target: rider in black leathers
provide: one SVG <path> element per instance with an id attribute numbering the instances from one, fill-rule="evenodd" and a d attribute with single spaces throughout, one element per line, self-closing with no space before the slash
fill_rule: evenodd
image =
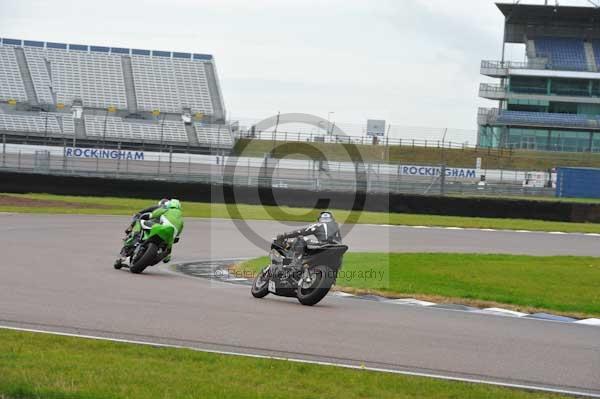
<path id="1" fill-rule="evenodd" d="M 310 225 L 298 230 L 283 234 L 277 236 L 276 241 L 283 244 L 286 240 L 290 243 L 289 248 L 293 248 L 295 258 L 302 255 L 306 247 L 306 237 L 314 236 L 320 245 L 327 244 L 341 244 L 342 240 L 339 225 L 335 220 L 332 213 L 327 211 L 321 213 L 316 224 Z M 293 238 L 297 239 L 292 241 Z"/>

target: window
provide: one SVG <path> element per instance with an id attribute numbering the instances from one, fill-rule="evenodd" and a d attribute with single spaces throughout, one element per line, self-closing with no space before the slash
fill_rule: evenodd
<path id="1" fill-rule="evenodd" d="M 553 79 L 551 83 L 551 93 L 556 95 L 579 96 L 589 96 L 589 84 L 587 80 L 567 79 Z"/>
<path id="2" fill-rule="evenodd" d="M 511 92 L 518 93 L 547 94 L 547 79 L 543 78 L 527 77 L 519 77 L 515 76 L 510 79 L 510 88 Z"/>
<path id="3" fill-rule="evenodd" d="M 550 146 L 553 150 L 569 152 L 585 152 L 590 150 L 590 132 L 564 131 L 551 131 Z"/>

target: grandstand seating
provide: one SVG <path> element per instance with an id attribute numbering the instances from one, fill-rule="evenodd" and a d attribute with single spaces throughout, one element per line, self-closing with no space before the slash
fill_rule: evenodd
<path id="1" fill-rule="evenodd" d="M 52 134 L 58 135 L 63 134 L 63 129 L 62 116 L 57 117 L 57 114 L 49 113 L 42 113 L 14 114 L 0 113 L 0 131 L 9 132 L 23 132 L 27 133 Z M 68 120 L 68 114 L 64 116 Z M 73 134 L 71 129 L 70 134 Z M 69 126 L 68 121 L 66 125 Z"/>
<path id="2" fill-rule="evenodd" d="M 18 104 L 0 105 L 0 130 L 7 132 L 44 133 L 51 135 L 79 136 L 102 137 L 127 141 L 159 141 L 205 147 L 233 148 L 233 141 L 229 125 L 198 125 L 199 131 L 194 138 L 194 130 L 183 122 L 184 116 L 201 115 L 205 124 L 225 119 L 219 84 L 213 70 L 211 55 L 44 42 L 2 38 L 0 42 L 0 103 L 15 99 Z M 76 122 L 71 111 L 83 112 L 82 126 Z M 159 121 L 154 120 L 155 110 L 167 116 Z M 111 110 L 108 118 L 100 110 Z M 135 119 L 126 117 L 131 114 L 135 114 Z M 39 113 L 39 109 L 52 112 Z"/>
<path id="3" fill-rule="evenodd" d="M 0 47 L 0 100 L 8 100 L 27 101 L 27 96 L 25 90 L 24 85 L 18 66 L 14 48 L 10 47 Z"/>
<path id="4" fill-rule="evenodd" d="M 100 108 L 114 107 L 125 110 L 127 104 L 123 74 L 120 56 L 98 53 L 92 53 L 73 51 L 68 52 L 61 49 L 49 49 L 25 47 L 27 62 L 33 64 L 32 79 L 40 101 L 51 103 L 52 98 L 49 94 L 48 82 L 51 82 L 52 89 L 56 94 L 58 103 L 67 104 L 72 104 L 74 100 L 81 100 L 85 107 Z M 47 62 L 50 67 L 50 71 L 44 66 Z"/>
<path id="5" fill-rule="evenodd" d="M 24 52 L 38 99 L 39 103 L 44 104 L 54 104 L 54 99 L 51 91 L 52 83 L 50 78 L 49 67 L 44 57 L 39 56 L 39 50 L 28 47 L 24 47 Z"/>
<path id="6" fill-rule="evenodd" d="M 550 68 L 555 68 L 582 71 L 587 69 L 587 63 L 583 39 L 569 38 L 541 37 L 535 39 L 536 52 L 538 57 L 544 57 L 548 58 Z"/>
<path id="7" fill-rule="evenodd" d="M 55 118 L 56 117 L 60 124 L 62 128 L 62 133 L 63 135 L 72 136 L 75 134 L 75 128 L 74 119 L 72 115 L 67 113 L 54 113 Z"/>
<path id="8" fill-rule="evenodd" d="M 188 139 L 183 122 L 167 120 L 163 121 L 131 121 L 116 117 L 107 117 L 99 115 L 84 115 L 84 121 L 87 135 L 91 137 L 95 136 L 97 137 L 120 138 L 136 141 L 177 142 L 185 143 Z"/>
<path id="9" fill-rule="evenodd" d="M 210 147 L 223 148 L 233 148 L 233 139 L 230 131 L 227 126 L 219 125 L 206 125 L 198 123 L 194 123 L 194 126 L 199 143 Z"/>
<path id="10" fill-rule="evenodd" d="M 190 108 L 193 113 L 200 112 L 206 114 L 213 114 L 213 109 L 203 62 L 197 61 L 192 62 L 184 60 L 156 57 L 152 58 L 134 55 L 132 59 L 132 66 L 138 104 L 141 110 L 150 111 L 158 109 L 164 112 L 181 113 L 184 108 Z"/>
<path id="11" fill-rule="evenodd" d="M 595 116 L 571 114 L 533 112 L 515 111 L 501 110 L 496 120 L 499 123 L 507 124 L 530 125 L 546 125 L 553 126 L 576 127 L 590 127 L 591 124 L 596 124 L 600 128 L 600 116 Z"/>

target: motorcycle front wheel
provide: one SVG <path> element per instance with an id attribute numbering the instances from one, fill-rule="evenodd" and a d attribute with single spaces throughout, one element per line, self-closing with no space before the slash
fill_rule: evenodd
<path id="1" fill-rule="evenodd" d="M 268 287 L 269 280 L 268 276 L 268 272 L 269 268 L 264 268 L 255 278 L 251 290 L 252 295 L 256 298 L 260 299 L 265 297 L 269 294 Z"/>
<path id="2" fill-rule="evenodd" d="M 308 306 L 313 306 L 320 302 L 327 294 L 335 282 L 336 276 L 332 269 L 326 266 L 317 266 L 305 272 L 300 281 L 297 293 L 297 298 L 301 304 Z"/>
<path id="3" fill-rule="evenodd" d="M 146 244 L 145 252 L 144 250 L 143 253 L 139 254 L 134 253 L 132 256 L 130 270 L 131 273 L 138 274 L 142 273 L 147 267 L 152 265 L 156 257 L 158 249 L 157 245 L 151 242 Z"/>

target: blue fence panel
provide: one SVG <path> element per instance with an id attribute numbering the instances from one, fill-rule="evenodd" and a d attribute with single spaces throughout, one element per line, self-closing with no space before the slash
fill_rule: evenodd
<path id="1" fill-rule="evenodd" d="M 116 54 L 129 54 L 130 50 L 131 49 L 126 48 L 114 47 L 111 48 L 111 53 Z"/>
<path id="2" fill-rule="evenodd" d="M 213 56 L 212 55 L 204 54 L 194 54 L 194 59 L 197 60 L 212 60 Z"/>
<path id="3" fill-rule="evenodd" d="M 109 51 L 109 47 L 99 46 L 90 46 L 90 50 L 93 52 L 97 52 L 108 53 Z"/>
<path id="4" fill-rule="evenodd" d="M 47 42 L 46 45 L 47 48 L 62 49 L 67 49 L 67 45 L 62 43 Z"/>
<path id="5" fill-rule="evenodd" d="M 148 50 L 137 49 L 133 49 L 132 52 L 132 54 L 137 55 L 143 55 L 150 56 L 150 51 Z"/>
<path id="6" fill-rule="evenodd" d="M 556 196 L 558 197 L 573 198 L 600 198 L 600 169 L 586 168 L 558 168 L 557 173 L 557 181 Z"/>
<path id="7" fill-rule="evenodd" d="M 24 43 L 25 46 L 34 47 L 39 47 L 43 48 L 44 46 L 44 42 L 39 41 L 35 41 L 25 40 Z"/>
<path id="8" fill-rule="evenodd" d="M 70 50 L 83 51 L 88 51 L 88 46 L 84 45 L 73 44 L 69 44 L 69 48 Z"/>
<path id="9" fill-rule="evenodd" d="M 171 57 L 171 53 L 166 51 L 163 51 L 153 50 L 152 53 L 153 56 L 167 57 L 169 58 Z"/>
<path id="10" fill-rule="evenodd" d="M 18 46 L 22 45 L 22 40 L 16 39 L 4 38 L 3 40 L 3 44 L 14 45 L 18 45 Z"/>
<path id="11" fill-rule="evenodd" d="M 173 56 L 174 58 L 191 59 L 192 55 L 191 53 L 173 52 Z"/>

